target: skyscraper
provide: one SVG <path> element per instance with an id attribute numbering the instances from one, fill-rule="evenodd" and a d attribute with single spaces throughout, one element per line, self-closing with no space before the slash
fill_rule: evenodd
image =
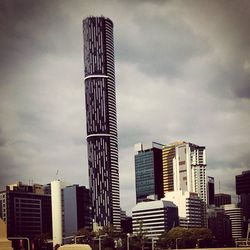
<path id="1" fill-rule="evenodd" d="M 178 191 L 185 191 L 193 193 L 197 193 L 202 202 L 201 203 L 201 207 L 202 211 L 201 215 L 202 219 L 202 225 L 206 226 L 207 222 L 206 215 L 207 193 L 206 159 L 205 147 L 182 141 L 178 141 L 167 146 L 163 147 L 162 159 L 163 163 L 163 184 L 165 195 L 169 192 Z"/>
<path id="2" fill-rule="evenodd" d="M 113 26 L 112 20 L 104 17 L 94 17 L 90 16 L 83 21 L 84 55 L 85 73 L 85 91 L 87 136 L 88 158 L 90 190 L 92 200 L 93 216 L 94 222 L 101 226 L 112 224 L 112 225 L 120 229 L 120 208 L 119 185 L 118 152 L 117 130 L 116 107 L 115 79 L 114 64 Z"/>
<path id="3" fill-rule="evenodd" d="M 152 198 L 151 199 L 155 200 L 159 199 L 163 197 L 163 190 L 162 167 L 162 149 L 163 145 L 155 142 L 148 145 L 139 143 L 135 145 L 135 152 L 136 150 L 135 159 L 135 166 L 136 188 L 136 203 Z"/>
<path id="4" fill-rule="evenodd" d="M 184 190 L 182 191 L 196 192 L 203 202 L 207 203 L 207 188 L 206 165 L 206 160 L 205 147 L 196 145 L 191 143 L 183 142 L 176 142 L 164 147 L 163 148 L 163 180 L 164 192 Z"/>

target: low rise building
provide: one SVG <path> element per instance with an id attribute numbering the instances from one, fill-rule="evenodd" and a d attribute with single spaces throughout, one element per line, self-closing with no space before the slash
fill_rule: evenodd
<path id="1" fill-rule="evenodd" d="M 165 200 L 159 200 L 155 201 L 150 201 L 138 203 L 132 210 L 133 235 L 143 234 L 147 237 L 152 239 L 160 236 L 164 232 L 169 230 L 174 227 L 179 225 L 178 214 L 178 208 L 173 202 Z"/>
<path id="2" fill-rule="evenodd" d="M 199 197 L 197 193 L 195 193 L 180 190 L 180 191 L 165 192 L 165 198 L 162 199 L 173 202 L 178 208 L 179 218 L 179 223 L 181 227 L 191 228 L 194 227 L 204 227 L 203 220 L 203 211 L 204 209 L 203 202 Z"/>

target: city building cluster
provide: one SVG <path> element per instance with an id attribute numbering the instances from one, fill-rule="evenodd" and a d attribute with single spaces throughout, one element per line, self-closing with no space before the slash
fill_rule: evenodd
<path id="1" fill-rule="evenodd" d="M 239 203 L 232 204 L 230 194 L 215 193 L 214 177 L 207 176 L 206 148 L 189 142 L 180 141 L 169 144 L 164 144 L 153 142 L 149 144 L 139 143 L 135 145 L 135 169 L 136 205 L 132 208 L 132 217 L 127 216 L 120 206 L 120 195 L 119 178 L 115 80 L 113 30 L 113 22 L 108 18 L 91 16 L 83 20 L 84 58 L 84 72 L 86 111 L 87 144 L 89 173 L 89 188 L 75 184 L 71 185 L 60 180 L 54 180 L 47 185 L 18 183 L 9 185 L 0 192 L 0 216 L 7 225 L 7 235 L 9 239 L 19 239 L 18 244 L 26 244 L 21 240 L 28 238 L 34 245 L 39 243 L 36 239 L 46 238 L 51 240 L 54 246 L 70 242 L 76 236 L 78 231 L 82 229 L 97 231 L 106 227 L 111 227 L 117 232 L 123 231 L 128 234 L 128 241 L 130 236 L 141 234 L 153 241 L 158 239 L 164 233 L 176 227 L 187 228 L 209 228 L 212 232 L 219 245 L 223 246 L 246 236 L 248 223 L 250 219 L 250 171 L 246 171 L 236 177 L 236 192 L 239 197 Z"/>

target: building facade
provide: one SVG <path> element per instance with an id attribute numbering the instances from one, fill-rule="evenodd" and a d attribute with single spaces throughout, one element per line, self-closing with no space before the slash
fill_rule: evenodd
<path id="1" fill-rule="evenodd" d="M 66 185 L 65 183 L 59 180 L 55 180 L 53 181 L 52 181 L 50 186 L 51 188 L 51 200 L 52 218 L 53 242 L 53 246 L 57 245 L 57 244 L 61 245 L 63 242 L 64 232 L 64 228 L 63 205 L 63 189 Z"/>
<path id="2" fill-rule="evenodd" d="M 216 207 L 219 207 L 223 205 L 230 204 L 231 204 L 231 195 L 222 193 L 217 193 L 219 194 L 215 194 L 214 197 L 214 203 Z"/>
<path id="3" fill-rule="evenodd" d="M 51 206 L 51 199 L 50 195 L 39 194 L 34 191 L 34 186 L 30 185 L 22 184 L 20 181 L 18 184 L 7 186 L 5 191 L 0 192 L 0 215 L 7 225 L 7 237 L 15 237 L 19 236 L 26 237 L 33 239 L 38 235 L 41 235 L 42 233 L 47 234 L 51 237 L 52 235 L 52 229 Z"/>
<path id="4" fill-rule="evenodd" d="M 92 224 L 91 203 L 89 191 L 85 186 L 73 185 L 72 186 L 68 186 L 64 188 L 63 193 L 64 191 L 64 220 L 65 236 L 71 236 L 75 234 L 80 228 L 92 229 Z"/>
<path id="5" fill-rule="evenodd" d="M 242 208 L 243 212 L 244 234 L 245 238 L 247 234 L 248 224 L 250 221 L 250 171 L 243 171 L 241 175 L 237 175 L 236 178 L 236 194 L 239 195 L 240 198 L 239 207 Z"/>
<path id="6" fill-rule="evenodd" d="M 155 201 L 139 202 L 132 210 L 133 234 L 135 235 L 140 234 L 144 234 L 144 236 L 152 239 L 157 238 L 166 231 L 167 231 L 174 227 L 179 225 L 178 213 L 178 209 L 176 205 L 172 202 L 164 200 L 159 200 Z"/>
<path id="7" fill-rule="evenodd" d="M 203 210 L 202 201 L 199 197 L 197 193 L 192 193 L 187 191 L 183 191 L 182 190 L 178 191 L 166 192 L 164 197 L 163 200 L 171 201 L 172 202 L 178 207 L 179 221 L 179 225 L 182 227 L 190 228 L 194 227 L 195 228 L 204 227 L 203 214 Z"/>
<path id="8" fill-rule="evenodd" d="M 162 156 L 163 160 L 163 184 L 165 195 L 169 192 L 178 191 L 186 191 L 190 193 L 197 193 L 201 201 L 201 209 L 202 225 L 207 227 L 207 221 L 206 208 L 208 200 L 207 195 L 207 186 L 206 163 L 206 154 L 205 147 L 197 145 L 192 143 L 188 143 L 183 141 L 178 141 L 167 146 L 163 147 L 163 152 Z"/>
<path id="9" fill-rule="evenodd" d="M 207 205 L 207 187 L 206 164 L 206 154 L 204 146 L 200 146 L 182 141 L 178 141 L 167 146 L 163 147 L 163 179 L 164 193 L 171 191 L 178 191 L 180 190 L 197 193 L 203 202 Z"/>
<path id="10" fill-rule="evenodd" d="M 164 196 L 163 189 L 162 165 L 162 146 L 164 145 L 154 142 L 148 145 L 139 143 L 135 145 L 135 168 L 136 190 L 136 203 L 150 199 L 156 200 L 160 199 Z"/>
<path id="11" fill-rule="evenodd" d="M 118 154 L 117 124 L 116 111 L 116 100 L 115 81 L 114 58 L 113 29 L 113 24 L 110 19 L 103 17 L 87 17 L 83 22 L 84 54 L 85 76 L 84 80 L 85 84 L 86 118 L 88 157 L 90 190 L 92 202 L 93 214 L 94 222 L 101 226 L 112 224 L 112 225 L 120 229 L 120 204 Z"/>
<path id="12" fill-rule="evenodd" d="M 229 216 L 225 214 L 224 209 L 222 208 L 215 207 L 210 206 L 208 210 L 208 228 L 212 231 L 214 236 L 215 236 L 216 242 L 216 246 L 219 247 L 232 246 L 232 236 L 231 221 Z"/>
<path id="13" fill-rule="evenodd" d="M 163 187 L 164 193 L 174 191 L 174 168 L 175 168 L 174 164 L 174 160 L 176 156 L 176 147 L 178 144 L 182 144 L 184 142 L 174 142 L 176 143 L 171 143 L 173 144 L 163 146 L 162 151 L 162 155 L 163 173 Z"/>
<path id="14" fill-rule="evenodd" d="M 231 221 L 232 237 L 235 240 L 243 237 L 243 213 L 242 208 L 238 208 L 236 204 L 226 204 L 228 205 L 223 205 L 224 210 L 226 215 L 228 215 Z"/>
<path id="15" fill-rule="evenodd" d="M 208 176 L 207 187 L 207 195 L 208 205 L 214 205 L 214 198 L 215 188 L 214 177 Z"/>

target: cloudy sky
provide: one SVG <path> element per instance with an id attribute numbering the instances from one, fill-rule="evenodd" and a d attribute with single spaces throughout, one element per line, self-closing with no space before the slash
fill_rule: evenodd
<path id="1" fill-rule="evenodd" d="M 189 0 L 183 1 L 124 1 L 120 0 L 92 1 L 55 1 L 1 0 L 0 5 L 0 182 L 1 189 L 8 184 L 20 181 L 46 184 L 55 178 L 58 169 L 58 177 L 69 182 L 88 186 L 88 170 L 86 152 L 85 100 L 84 96 L 83 61 L 82 19 L 90 15 L 105 15 L 114 21 L 115 60 L 116 71 L 121 201 L 121 206 L 129 212 L 135 203 L 134 158 L 133 145 L 138 142 L 149 142 L 154 141 L 166 144 L 179 140 L 183 140 L 207 147 L 207 174 L 215 177 L 217 191 L 235 193 L 235 176 L 250 167 L 250 2 L 242 0 L 196 1 Z"/>

